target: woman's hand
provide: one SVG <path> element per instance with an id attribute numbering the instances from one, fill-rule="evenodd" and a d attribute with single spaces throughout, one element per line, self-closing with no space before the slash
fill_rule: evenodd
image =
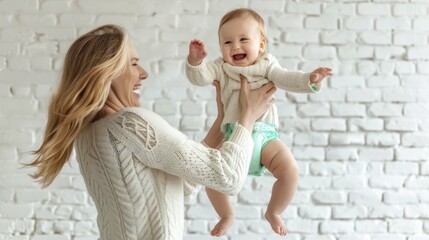
<path id="1" fill-rule="evenodd" d="M 272 96 L 277 89 L 274 84 L 270 82 L 264 85 L 260 88 L 255 90 L 249 90 L 248 82 L 245 77 L 241 76 L 240 104 L 242 109 L 239 121 L 240 124 L 251 132 L 255 121 L 262 116 L 275 101 Z"/>

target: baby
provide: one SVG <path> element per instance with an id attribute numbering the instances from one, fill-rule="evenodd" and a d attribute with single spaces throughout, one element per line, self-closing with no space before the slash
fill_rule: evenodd
<path id="1" fill-rule="evenodd" d="M 326 76 L 330 76 L 333 71 L 329 68 L 320 68 L 308 73 L 288 71 L 280 66 L 275 57 L 265 52 L 267 39 L 264 21 L 260 15 L 251 9 L 242 8 L 229 11 L 220 21 L 218 32 L 222 57 L 212 62 L 205 62 L 204 59 L 207 55 L 203 42 L 199 40 L 192 40 L 189 47 L 189 53 L 186 66 L 186 75 L 193 84 L 201 86 L 209 85 L 215 80 L 219 80 L 221 88 L 221 97 L 225 112 L 221 130 L 225 133 L 225 140 L 229 137 L 238 119 L 240 111 L 239 97 L 240 77 L 243 76 L 247 78 L 251 89 L 257 89 L 271 80 L 279 88 L 293 92 L 308 93 L 319 92 L 321 88 L 321 82 Z M 281 216 L 292 199 L 297 187 L 298 175 L 298 166 L 291 152 L 284 143 L 279 140 L 277 131 L 278 123 L 277 107 L 273 104 L 271 108 L 255 123 L 253 131 L 254 148 L 249 169 L 249 175 L 260 176 L 268 169 L 277 180 L 273 185 L 271 198 L 264 216 L 270 224 L 273 231 L 282 236 L 286 236 L 286 227 Z M 233 209 L 228 196 L 215 190 L 206 188 L 207 196 L 221 219 L 210 233 L 214 236 L 223 236 L 232 225 L 234 218 Z"/>

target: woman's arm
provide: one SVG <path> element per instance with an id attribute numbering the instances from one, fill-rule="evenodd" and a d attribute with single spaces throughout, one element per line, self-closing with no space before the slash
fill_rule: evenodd
<path id="1" fill-rule="evenodd" d="M 128 147 L 132 148 L 134 155 L 146 166 L 164 171 L 182 178 L 231 195 L 238 193 L 245 181 L 251 156 L 253 145 L 250 131 L 254 121 L 260 117 L 272 103 L 270 99 L 275 87 L 264 87 L 259 90 L 249 92 L 247 84 L 243 82 L 242 93 L 242 115 L 229 140 L 224 142 L 220 149 L 207 148 L 200 143 L 191 140 L 171 126 L 155 113 L 139 108 L 132 109 L 122 114 L 120 118 L 113 120 L 120 126 L 123 137 L 120 137 Z"/>
<path id="2" fill-rule="evenodd" d="M 221 130 L 221 125 L 224 117 L 224 113 L 223 104 L 221 100 L 220 87 L 220 85 L 219 81 L 215 80 L 213 84 L 216 88 L 216 98 L 217 108 L 218 112 L 217 117 L 213 123 L 209 131 L 203 141 L 204 144 L 209 147 L 214 148 L 219 148 L 221 144 L 224 137 L 224 135 Z"/>

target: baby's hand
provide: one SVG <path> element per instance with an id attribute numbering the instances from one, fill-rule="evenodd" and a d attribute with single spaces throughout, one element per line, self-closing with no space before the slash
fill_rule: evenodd
<path id="1" fill-rule="evenodd" d="M 332 70 L 331 68 L 327 68 L 321 67 L 322 68 L 318 68 L 311 73 L 310 76 L 310 83 L 312 84 L 316 84 L 322 81 L 325 77 L 333 75 L 332 74 Z"/>
<path id="2" fill-rule="evenodd" d="M 190 42 L 189 49 L 188 61 L 191 65 L 195 66 L 199 65 L 202 61 L 207 55 L 207 53 L 205 49 L 204 44 L 203 42 L 197 39 L 195 39 Z"/>

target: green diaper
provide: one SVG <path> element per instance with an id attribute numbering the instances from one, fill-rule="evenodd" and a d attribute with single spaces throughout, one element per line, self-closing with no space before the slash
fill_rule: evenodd
<path id="1" fill-rule="evenodd" d="M 250 175 L 256 176 L 260 176 L 265 173 L 266 169 L 261 163 L 261 156 L 262 150 L 269 141 L 273 140 L 278 139 L 278 134 L 274 126 L 274 125 L 261 122 L 256 122 L 253 127 L 252 136 L 254 142 L 254 146 L 248 173 Z M 228 123 L 226 125 L 226 129 L 225 140 L 229 139 L 232 133 L 234 128 L 234 124 Z"/>

